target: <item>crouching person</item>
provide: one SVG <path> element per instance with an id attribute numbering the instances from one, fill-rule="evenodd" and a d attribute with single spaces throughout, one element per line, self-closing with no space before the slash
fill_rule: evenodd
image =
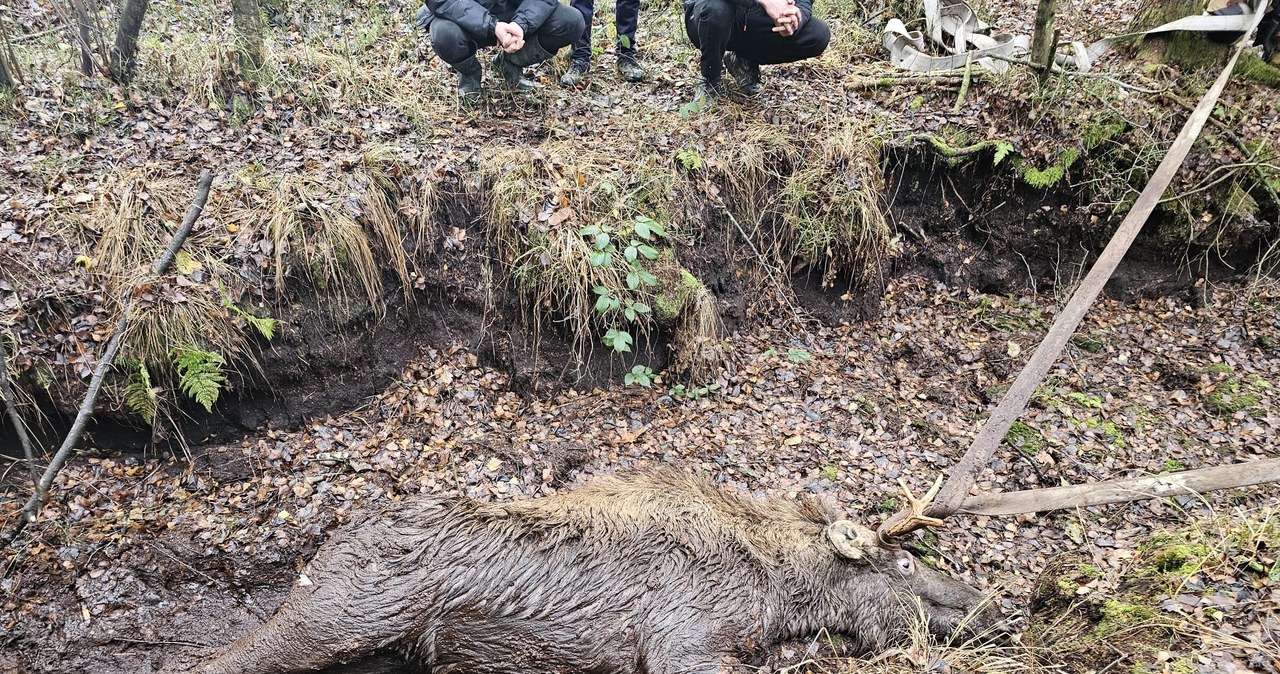
<path id="1" fill-rule="evenodd" d="M 760 65 L 789 63 L 818 56 L 824 52 L 830 40 L 830 29 L 824 21 L 812 16 L 812 0 L 684 0 L 686 32 L 690 40 L 700 51 L 700 80 L 695 93 L 695 101 L 705 108 L 726 91 L 722 82 L 722 71 L 727 70 L 745 94 L 752 97 L 762 90 Z"/>
<path id="2" fill-rule="evenodd" d="M 552 58 L 557 51 L 573 43 L 583 32 L 585 24 L 581 12 L 554 0 L 426 0 L 426 6 L 418 13 L 417 24 L 429 30 L 433 50 L 459 75 L 458 94 L 465 104 L 478 101 L 482 87 L 483 69 L 475 54 L 480 47 L 499 46 L 500 50 L 494 62 L 507 88 L 516 91 L 529 91 L 534 85 L 523 78 L 523 69 Z"/>

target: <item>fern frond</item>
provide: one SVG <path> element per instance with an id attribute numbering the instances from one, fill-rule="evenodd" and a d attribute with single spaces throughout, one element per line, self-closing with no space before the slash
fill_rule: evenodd
<path id="1" fill-rule="evenodd" d="M 124 404 L 131 411 L 142 417 L 148 425 L 153 425 L 159 404 L 157 390 L 152 384 L 148 370 L 142 361 L 132 361 L 135 366 L 124 389 Z"/>
<path id="2" fill-rule="evenodd" d="M 276 319 L 268 317 L 261 317 L 241 311 L 241 315 L 253 326 L 257 329 L 262 336 L 268 340 L 273 339 L 278 329 L 280 322 Z"/>
<path id="3" fill-rule="evenodd" d="M 242 317 L 256 329 L 264 337 L 268 340 L 273 339 L 279 328 L 281 321 L 270 317 L 260 317 L 245 311 L 235 304 L 235 303 L 219 282 L 219 290 L 221 294 L 223 306 L 238 316 Z"/>
<path id="4" fill-rule="evenodd" d="M 223 368 L 225 360 L 221 354 L 192 347 L 175 352 L 174 364 L 179 374 L 179 385 L 183 392 L 211 412 L 213 404 L 216 403 L 225 379 Z"/>

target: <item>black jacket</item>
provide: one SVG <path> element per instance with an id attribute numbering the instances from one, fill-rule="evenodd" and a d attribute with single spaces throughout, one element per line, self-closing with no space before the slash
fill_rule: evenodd
<path id="1" fill-rule="evenodd" d="M 426 7 L 435 18 L 442 18 L 454 22 L 466 32 L 479 36 L 488 36 L 494 33 L 496 23 L 500 20 L 512 22 L 520 26 L 527 35 L 532 33 L 540 27 L 555 9 L 558 0 L 426 0 Z"/>

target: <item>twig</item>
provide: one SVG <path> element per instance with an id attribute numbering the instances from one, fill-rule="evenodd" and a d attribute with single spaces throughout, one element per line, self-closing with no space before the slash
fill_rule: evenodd
<path id="1" fill-rule="evenodd" d="M 1122 88 L 1144 94 L 1162 94 L 1173 88 L 1172 84 L 1162 89 L 1148 89 L 1126 83 L 1112 76 L 1102 73 L 1093 73 L 1057 68 L 1052 68 L 1054 72 L 1067 76 L 1090 79 L 1101 79 L 1112 83 Z M 1038 70 L 1045 70 L 1045 66 L 1040 65 L 1030 61 L 1008 57 L 996 54 L 986 54 L 985 57 L 1025 66 Z"/>
<path id="2" fill-rule="evenodd" d="M 39 481 L 32 496 L 25 505 L 15 527 L 14 536 L 20 533 L 26 525 L 36 520 L 54 479 L 70 455 L 92 413 L 95 402 L 105 377 L 123 341 L 134 296 L 142 284 L 140 280 L 133 285 L 125 299 L 116 330 L 103 353 L 94 371 L 88 390 L 70 430 Z M 207 200 L 213 177 L 211 171 L 206 169 L 199 178 L 195 199 L 191 205 L 182 224 L 174 234 L 166 250 L 154 260 L 151 269 L 151 277 L 159 276 L 167 269 L 201 213 Z"/>
<path id="3" fill-rule="evenodd" d="M 888 75 L 877 77 L 860 77 L 844 82 L 845 87 L 851 89 L 871 89 L 883 87 L 892 87 L 902 85 L 925 84 L 929 83 L 951 85 L 960 84 L 965 73 L 948 71 L 944 73 L 933 73 L 929 74 L 915 73 L 904 75 Z"/>
<path id="4" fill-rule="evenodd" d="M 23 448 L 26 460 L 34 485 L 38 484 L 39 474 L 35 465 L 33 446 L 28 435 L 25 424 L 17 410 L 17 399 L 11 388 L 8 373 L 8 356 L 3 337 L 0 335 L 0 398 L 6 406 L 7 411 L 16 433 Z"/>
<path id="5" fill-rule="evenodd" d="M 963 78 L 961 85 L 953 110 L 954 113 L 960 113 L 965 102 L 970 87 L 972 72 L 973 51 L 969 51 L 967 54 Z"/>

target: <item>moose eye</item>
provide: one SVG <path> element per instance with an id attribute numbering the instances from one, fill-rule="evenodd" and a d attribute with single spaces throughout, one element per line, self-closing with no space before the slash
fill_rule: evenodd
<path id="1" fill-rule="evenodd" d="M 897 559 L 897 567 L 900 572 L 905 575 L 909 575 L 913 574 L 915 569 L 913 557 L 907 556 Z"/>

